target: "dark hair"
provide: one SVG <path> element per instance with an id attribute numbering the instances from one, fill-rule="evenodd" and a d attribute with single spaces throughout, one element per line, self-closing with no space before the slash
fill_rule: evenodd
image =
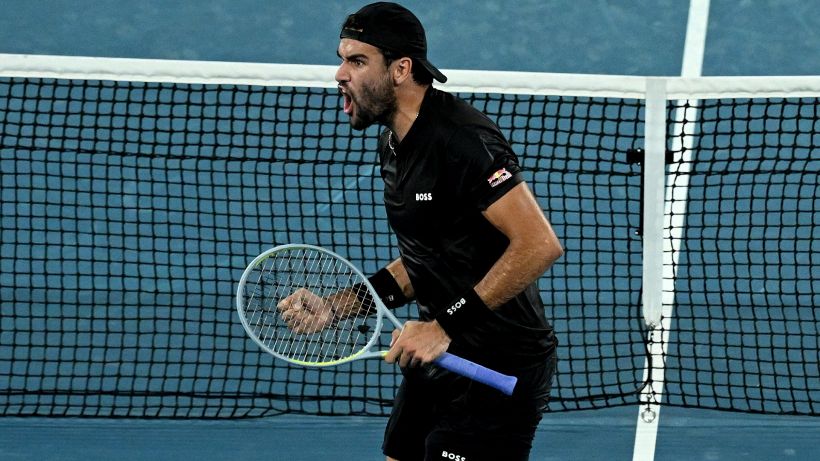
<path id="1" fill-rule="evenodd" d="M 425 67 L 411 57 L 413 64 L 411 68 L 411 74 L 415 82 L 421 85 L 431 85 L 433 81 L 433 75 L 424 68 Z M 404 56 L 402 54 L 379 48 L 385 60 L 385 65 L 389 67 L 392 62 Z"/>

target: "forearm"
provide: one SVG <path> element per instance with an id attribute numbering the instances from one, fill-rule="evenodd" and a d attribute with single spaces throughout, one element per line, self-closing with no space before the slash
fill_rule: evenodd
<path id="1" fill-rule="evenodd" d="M 375 311 L 375 306 L 366 286 L 361 283 L 333 294 L 327 297 L 326 302 L 331 307 L 333 314 L 336 319 L 342 319 L 359 315 L 367 315 Z M 412 299 L 414 295 L 413 289 L 408 275 L 400 258 L 390 262 L 385 268 L 384 268 L 395 281 L 405 298 Z M 382 287 L 376 285 L 384 285 L 376 280 L 377 274 L 368 279 L 377 291 Z"/>
<path id="2" fill-rule="evenodd" d="M 363 282 L 353 286 L 355 298 L 358 298 L 359 310 L 366 309 L 370 312 L 375 309 L 374 297 L 378 297 L 389 310 L 405 304 L 413 299 L 414 293 L 409 277 L 400 259 L 396 259 L 369 277 L 368 282 L 376 293 L 371 293 Z"/>
<path id="3" fill-rule="evenodd" d="M 522 183 L 492 205 L 485 213 L 485 217 L 509 238 L 509 243 L 502 255 L 485 276 L 473 289 L 489 308 L 498 307 L 522 291 L 541 276 L 564 252 L 559 240 L 526 184 Z"/>
<path id="4" fill-rule="evenodd" d="M 407 299 L 415 299 L 415 294 L 409 276 L 402 262 L 401 258 L 397 258 L 386 266 L 386 268 L 393 277 L 401 289 L 402 292 Z"/>
<path id="5" fill-rule="evenodd" d="M 365 284 L 360 283 L 330 295 L 326 297 L 325 302 L 331 312 L 333 317 L 337 320 L 343 319 L 355 316 L 368 315 L 375 311 L 375 306 Z M 410 280 L 400 258 L 398 258 L 387 265 L 385 268 L 389 274 L 395 281 L 405 298 L 412 299 L 414 294 Z M 373 284 L 379 285 L 372 277 L 368 280 Z M 374 285 L 378 292 L 379 287 Z"/>
<path id="6" fill-rule="evenodd" d="M 351 317 L 366 315 L 376 310 L 374 305 L 365 306 L 362 302 L 361 290 L 367 290 L 365 286 L 354 285 L 353 287 L 347 288 L 328 296 L 325 301 L 331 312 L 334 319 L 339 320 Z"/>
<path id="7" fill-rule="evenodd" d="M 512 241 L 506 250 L 485 276 L 474 288 L 476 292 L 488 307 L 493 309 L 503 304 L 521 292 L 528 286 L 540 277 L 561 256 L 562 251 L 557 241 L 550 240 L 535 242 L 525 239 Z"/>

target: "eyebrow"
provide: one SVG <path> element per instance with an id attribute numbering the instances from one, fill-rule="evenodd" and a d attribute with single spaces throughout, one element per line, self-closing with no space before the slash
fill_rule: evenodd
<path id="1" fill-rule="evenodd" d="M 340 54 L 338 50 L 337 49 L 336 54 L 340 59 L 347 60 L 358 59 L 362 58 L 366 60 L 370 58 L 365 54 L 361 53 L 357 53 L 344 57 Z"/>

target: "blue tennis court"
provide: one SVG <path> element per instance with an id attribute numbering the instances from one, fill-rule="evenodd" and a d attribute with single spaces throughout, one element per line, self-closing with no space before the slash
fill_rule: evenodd
<path id="1" fill-rule="evenodd" d="M 172 421 L 3 418 L 0 422 L 0 457 L 5 460 L 79 460 L 98 461 L 116 459 L 127 461 L 196 459 L 205 461 L 231 459 L 268 459 L 274 461 L 309 461 L 329 458 L 340 461 L 382 459 L 380 447 L 385 422 L 384 418 L 356 417 L 281 416 L 262 420 L 211 421 Z M 655 459 L 672 460 L 742 460 L 815 459 L 818 424 L 814 418 L 751 416 L 668 408 L 664 412 Z M 548 414 L 538 431 L 531 459 L 542 461 L 632 459 L 636 412 L 631 408 Z"/>

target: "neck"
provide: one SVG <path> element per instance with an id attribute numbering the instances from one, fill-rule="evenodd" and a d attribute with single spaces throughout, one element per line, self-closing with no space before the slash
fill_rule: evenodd
<path id="1" fill-rule="evenodd" d="M 418 115 L 427 87 L 428 86 L 412 85 L 410 87 L 397 90 L 397 108 L 395 113 L 389 126 L 395 138 L 399 143 L 406 136 L 418 116 Z"/>

